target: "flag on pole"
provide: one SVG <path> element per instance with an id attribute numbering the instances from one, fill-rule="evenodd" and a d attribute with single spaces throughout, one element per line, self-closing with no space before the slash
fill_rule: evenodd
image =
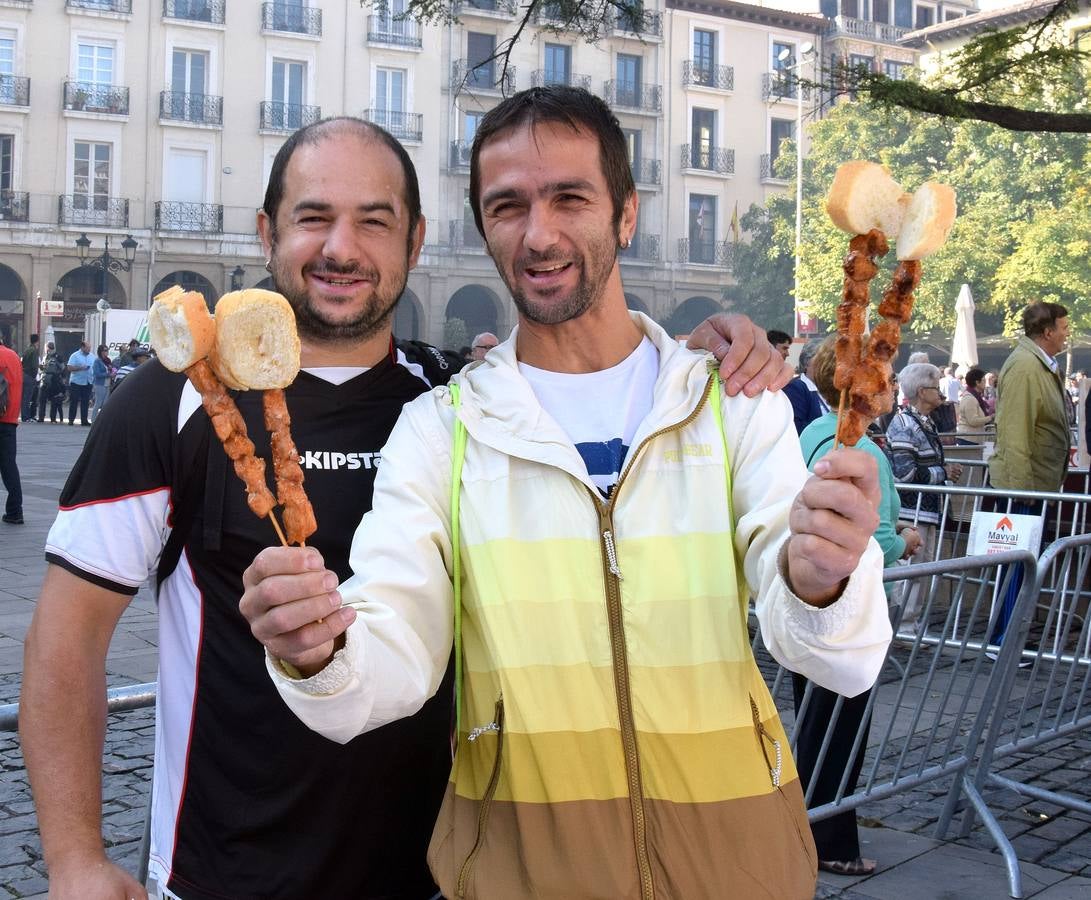
<path id="1" fill-rule="evenodd" d="M 738 214 L 738 203 L 736 199 L 730 223 L 734 243 L 737 244 L 739 242 L 740 230 Z"/>

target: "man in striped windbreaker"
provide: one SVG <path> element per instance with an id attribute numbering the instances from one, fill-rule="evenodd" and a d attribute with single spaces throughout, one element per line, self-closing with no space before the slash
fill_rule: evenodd
<path id="1" fill-rule="evenodd" d="M 854 450 L 831 452 L 807 479 L 787 400 L 776 394 L 726 396 L 709 358 L 683 349 L 647 317 L 627 311 L 616 254 L 637 232 L 638 203 L 620 126 L 603 102 L 582 90 L 552 87 L 518 93 L 485 116 L 474 141 L 470 194 L 478 227 L 520 313 L 513 336 L 459 375 L 456 390 L 438 389 L 408 405 L 383 452 L 373 506 L 353 539 L 352 577 L 337 590 L 316 551 L 296 548 L 264 550 L 247 573 L 241 609 L 267 650 L 270 675 L 286 702 L 307 725 L 339 742 L 409 714 L 435 692 L 454 646 L 460 673 L 453 769 L 428 858 L 446 898 L 662 898 L 812 898 L 816 863 L 799 783 L 775 709 L 749 649 L 747 599 L 753 593 L 765 644 L 784 665 L 848 697 L 872 685 L 890 638 L 875 531 L 878 490 L 874 461 Z"/>

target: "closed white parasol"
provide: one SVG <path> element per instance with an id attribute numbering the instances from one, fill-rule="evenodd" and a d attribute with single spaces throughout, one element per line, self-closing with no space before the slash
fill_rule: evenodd
<path id="1" fill-rule="evenodd" d="M 977 339 L 974 318 L 974 303 L 969 285 L 964 283 L 961 288 L 956 303 L 956 322 L 951 353 L 951 363 L 963 370 L 978 365 Z"/>

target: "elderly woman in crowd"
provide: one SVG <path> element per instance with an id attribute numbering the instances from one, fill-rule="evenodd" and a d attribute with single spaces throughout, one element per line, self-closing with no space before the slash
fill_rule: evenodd
<path id="1" fill-rule="evenodd" d="M 974 367 L 967 372 L 965 378 L 966 390 L 962 392 L 958 404 L 958 416 L 957 433 L 963 435 L 980 434 L 985 428 L 993 423 L 995 416 L 988 411 L 987 402 L 983 394 L 985 373 L 983 369 Z M 980 440 L 972 440 L 972 443 L 980 443 Z"/>
<path id="2" fill-rule="evenodd" d="M 905 367 L 897 376 L 907 404 L 891 420 L 887 433 L 887 446 L 890 453 L 895 480 L 901 485 L 924 484 L 942 484 L 947 481 L 957 481 L 962 471 L 961 464 L 945 462 L 943 447 L 929 416 L 944 400 L 940 387 L 940 369 L 930 364 L 912 364 Z M 900 488 L 901 518 L 915 523 L 920 534 L 924 550 L 921 559 L 926 562 L 935 559 L 937 525 L 939 521 L 940 499 L 936 494 L 925 494 Z M 922 581 L 913 582 L 906 596 L 902 613 L 901 628 L 916 628 L 921 611 Z"/>
<path id="3" fill-rule="evenodd" d="M 802 783 L 811 787 L 810 806 L 815 807 L 834 800 L 867 708 L 870 690 L 854 698 L 844 698 L 821 768 L 815 771 L 827 728 L 833 717 L 839 695 L 815 685 L 797 729 L 796 760 Z M 879 525 L 874 536 L 884 554 L 885 565 L 892 566 L 898 559 L 911 557 L 921 543 L 918 533 L 913 527 L 898 528 L 899 499 L 889 461 L 882 450 L 866 435 L 855 446 L 873 455 L 878 465 L 881 493 Z M 865 875 L 875 871 L 875 860 L 861 858 L 855 810 L 850 810 L 811 824 L 821 869 L 843 875 Z M 835 412 L 827 412 L 804 429 L 799 438 L 808 469 L 833 448 L 837 417 Z M 833 383 L 836 360 L 836 336 L 830 336 L 821 345 L 814 357 L 812 365 L 813 380 L 824 401 L 831 407 L 837 408 L 840 394 Z M 851 762 L 849 779 L 845 787 L 845 795 L 853 793 L 860 772 L 867 740 L 863 740 Z M 797 716 L 803 701 L 808 680 L 793 674 L 793 689 Z"/>

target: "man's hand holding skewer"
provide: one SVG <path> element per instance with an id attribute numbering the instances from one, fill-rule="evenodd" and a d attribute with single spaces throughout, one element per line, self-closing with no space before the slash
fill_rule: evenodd
<path id="1" fill-rule="evenodd" d="M 787 545 L 787 566 L 789 586 L 798 597 L 813 606 L 827 606 L 839 597 L 846 581 L 855 569 L 879 523 L 878 507 L 880 496 L 877 463 L 866 451 L 844 448 L 829 453 L 815 464 L 814 473 L 794 500 L 789 519 L 791 537 Z"/>

